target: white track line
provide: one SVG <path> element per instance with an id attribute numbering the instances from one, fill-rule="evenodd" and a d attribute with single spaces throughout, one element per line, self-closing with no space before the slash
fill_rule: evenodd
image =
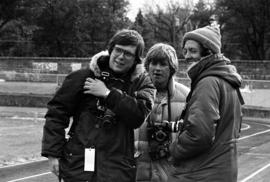
<path id="1" fill-rule="evenodd" d="M 251 135 L 243 136 L 245 137 L 241 137 L 237 140 L 241 140 L 245 139 L 258 135 L 263 134 L 269 132 L 270 132 L 270 129 L 266 130 L 261 132 L 255 133 Z"/>
<path id="2" fill-rule="evenodd" d="M 243 123 L 241 129 L 241 131 L 250 129 L 250 125 Z M 244 126 L 246 127 L 243 127 Z"/>
<path id="3" fill-rule="evenodd" d="M 4 166 L 0 167 L 0 169 L 9 168 L 10 167 L 14 167 L 22 165 L 30 164 L 33 163 L 40 162 L 48 160 L 49 159 L 40 159 L 42 160 L 32 161 L 26 162 L 18 164 Z"/>
<path id="4" fill-rule="evenodd" d="M 258 174 L 270 166 L 270 163 L 268 163 L 268 164 L 264 166 L 250 175 L 239 182 L 246 182 L 252 178 L 256 175 Z"/>
<path id="5" fill-rule="evenodd" d="M 245 153 L 245 155 L 251 155 L 258 156 L 262 156 L 269 157 L 270 155 L 270 154 L 262 153 Z"/>
<path id="6" fill-rule="evenodd" d="M 262 171 L 270 166 L 270 163 L 268 164 L 255 172 L 250 175 L 246 178 L 239 182 L 245 182 L 253 177 Z M 41 176 L 46 175 L 52 173 L 50 172 L 46 172 L 48 173 L 43 173 L 35 175 L 22 178 L 13 180 L 11 181 L 6 181 L 9 182 L 15 182 L 20 181 L 26 179 L 28 179 Z M 239 138 L 238 140 L 242 140 L 248 138 L 258 135 L 265 133 L 270 132 L 270 128 L 269 130 L 261 131 L 263 132 L 254 133 L 254 134 Z M 250 128 L 250 126 L 246 124 L 247 126 L 247 127 L 243 129 L 245 130 Z"/>
<path id="7" fill-rule="evenodd" d="M 50 174 L 52 173 L 50 172 L 45 172 L 47 173 L 43 173 L 39 174 L 26 177 L 13 180 L 9 181 L 6 182 L 14 182 L 21 181 L 27 179 L 33 178 L 45 175 Z"/>

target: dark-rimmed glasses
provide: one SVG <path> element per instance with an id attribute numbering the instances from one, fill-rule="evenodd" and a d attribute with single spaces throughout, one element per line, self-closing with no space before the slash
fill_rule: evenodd
<path id="1" fill-rule="evenodd" d="M 131 59 L 135 57 L 135 54 L 132 53 L 119 47 L 114 47 L 114 50 L 115 54 L 119 55 L 118 56 L 122 54 L 123 54 L 123 56 L 127 59 Z"/>

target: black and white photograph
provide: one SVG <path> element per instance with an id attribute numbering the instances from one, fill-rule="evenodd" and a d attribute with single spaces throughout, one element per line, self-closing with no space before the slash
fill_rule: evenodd
<path id="1" fill-rule="evenodd" d="M 0 182 L 270 182 L 270 0 L 0 0 Z"/>

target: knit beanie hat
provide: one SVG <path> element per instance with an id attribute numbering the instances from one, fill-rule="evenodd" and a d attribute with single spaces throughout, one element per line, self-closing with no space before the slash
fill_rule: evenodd
<path id="1" fill-rule="evenodd" d="M 221 51 L 221 38 L 220 31 L 218 26 L 207 26 L 200 28 L 186 33 L 183 38 L 182 45 L 182 49 L 184 46 L 186 41 L 189 40 L 193 40 L 198 42 L 202 44 L 205 48 L 209 49 L 214 53 L 220 53 Z"/>

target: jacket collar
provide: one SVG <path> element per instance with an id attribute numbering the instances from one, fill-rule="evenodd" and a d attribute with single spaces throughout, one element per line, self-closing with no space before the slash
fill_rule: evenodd
<path id="1" fill-rule="evenodd" d="M 89 64 L 89 66 L 90 70 L 94 72 L 94 74 L 96 77 L 100 77 L 102 72 L 105 68 L 104 64 L 101 64 L 101 62 L 105 62 L 108 66 L 109 56 L 109 55 L 108 51 L 103 51 L 93 56 Z M 140 74 L 142 74 L 145 70 L 143 64 L 137 64 L 134 69 L 130 76 L 130 80 L 131 82 L 138 78 Z"/>
<path id="2" fill-rule="evenodd" d="M 176 83 L 174 75 L 169 81 L 168 90 L 169 90 L 170 98 L 172 99 L 174 97 L 176 90 Z M 161 102 L 161 104 L 167 104 L 168 96 L 167 94 L 166 96 Z"/>
<path id="3" fill-rule="evenodd" d="M 211 54 L 211 55 L 201 58 L 201 60 L 195 65 L 190 69 L 188 71 L 188 75 L 191 80 L 192 81 L 196 80 L 201 74 L 203 72 L 214 65 L 219 64 L 226 64 L 230 62 L 230 60 L 225 57 L 221 54 Z"/>

